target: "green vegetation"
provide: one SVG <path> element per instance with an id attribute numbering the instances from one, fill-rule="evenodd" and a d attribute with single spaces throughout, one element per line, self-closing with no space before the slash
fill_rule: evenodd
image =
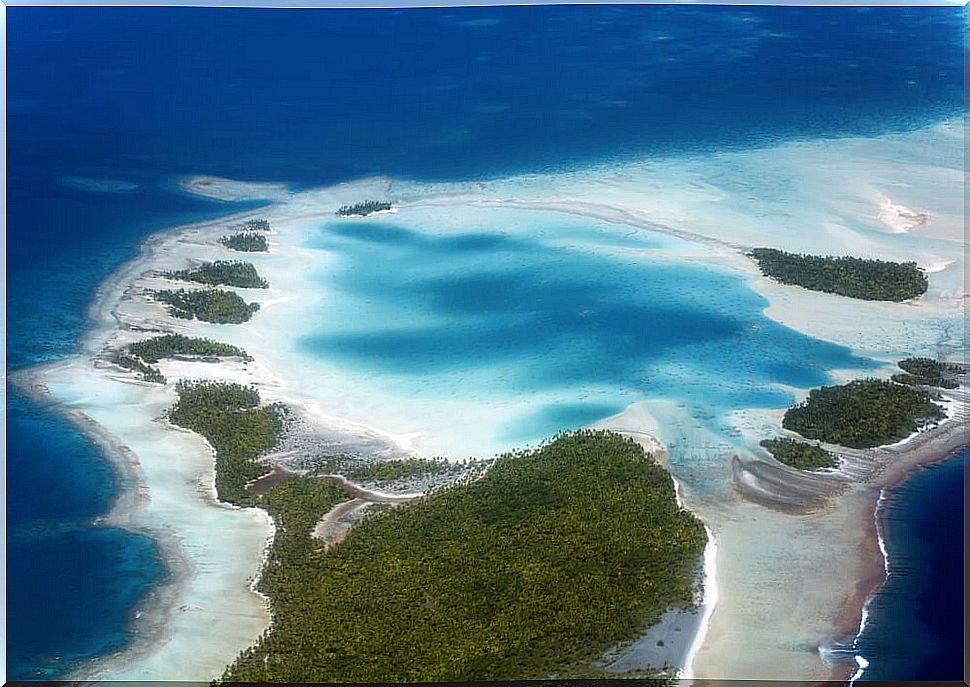
<path id="1" fill-rule="evenodd" d="M 403 459 L 366 463 L 347 469 L 343 474 L 349 480 L 379 482 L 392 482 L 408 478 L 446 474 L 454 471 L 456 467 L 460 469 L 462 465 L 455 465 L 443 459 Z"/>
<path id="2" fill-rule="evenodd" d="M 700 522 L 676 505 L 671 477 L 632 441 L 611 433 L 584 431 L 561 436 L 539 449 L 503 455 L 484 476 L 473 482 L 450 486 L 402 507 L 374 509 L 337 545 L 328 550 L 309 534 L 320 517 L 349 496 L 322 479 L 294 477 L 279 481 L 262 497 L 246 489 L 246 484 L 267 471 L 256 459 L 276 444 L 286 410 L 280 405 L 262 406 L 256 389 L 226 382 L 181 382 L 175 387 L 180 399 L 168 414 L 171 422 L 204 435 L 216 450 L 216 487 L 220 498 L 236 505 L 264 507 L 278 526 L 258 587 L 270 597 L 275 625 L 227 669 L 223 679 L 235 681 L 329 682 L 510 679 L 529 677 L 605 677 L 588 664 L 617 642 L 634 637 L 671 607 L 691 606 L 695 598 L 695 570 L 707 538 Z"/>
<path id="3" fill-rule="evenodd" d="M 846 257 L 826 257 L 797 254 L 766 248 L 755 248 L 749 255 L 757 261 L 762 273 L 782 283 L 801 286 L 805 288 L 864 300 L 903 301 L 926 293 L 927 279 L 923 271 L 913 262 L 902 263 Z"/>
<path id="4" fill-rule="evenodd" d="M 239 224 L 229 227 L 233 230 L 250 231 L 269 231 L 271 227 L 269 221 L 263 218 L 253 218 Z"/>
<path id="5" fill-rule="evenodd" d="M 236 293 L 215 289 L 186 291 L 182 289 L 176 291 L 172 290 L 161 290 L 153 291 L 149 294 L 158 301 L 168 304 L 170 314 L 181 319 L 191 319 L 196 318 L 202 321 L 217 323 L 232 323 L 236 324 L 248 321 L 259 308 L 259 303 L 247 303 Z"/>
<path id="6" fill-rule="evenodd" d="M 190 337 L 179 334 L 168 334 L 132 343 L 127 347 L 130 353 L 139 357 L 146 363 L 155 363 L 162 359 L 180 355 L 204 357 L 238 357 L 248 361 L 252 360 L 245 350 L 233 345 L 214 341 L 207 338 Z"/>
<path id="7" fill-rule="evenodd" d="M 113 361 L 118 365 L 129 370 L 140 373 L 141 378 L 145 381 L 165 384 L 166 379 L 161 373 L 159 369 L 146 364 L 137 358 L 123 354 L 119 354 Z"/>
<path id="8" fill-rule="evenodd" d="M 381 201 L 369 200 L 350 205 L 345 205 L 340 207 L 337 211 L 337 215 L 342 216 L 365 216 L 376 212 L 390 210 L 393 204 L 389 201 Z"/>
<path id="9" fill-rule="evenodd" d="M 765 448 L 775 459 L 782 463 L 800 470 L 816 470 L 822 468 L 837 467 L 838 461 L 832 453 L 818 446 L 796 441 L 789 438 L 781 438 L 777 439 L 766 439 L 760 442 L 761 446 Z"/>
<path id="10" fill-rule="evenodd" d="M 259 455 L 275 445 L 282 425 L 284 410 L 280 405 L 261 406 L 258 391 L 254 388 L 226 382 L 193 382 L 179 381 L 175 388 L 180 400 L 169 412 L 169 420 L 174 424 L 194 431 L 205 437 L 216 451 L 215 484 L 220 499 L 236 505 L 251 506 L 256 504 L 257 497 L 246 490 L 246 483 L 264 474 L 268 470 L 254 462 Z"/>
<path id="11" fill-rule="evenodd" d="M 944 416 L 942 408 L 932 402 L 928 394 L 914 387 L 877 379 L 866 379 L 839 386 L 822 387 L 811 391 L 806 401 L 789 409 L 783 419 L 783 427 L 810 439 L 856 448 L 865 448 L 894 443 L 909 436 L 924 423 Z"/>
<path id="12" fill-rule="evenodd" d="M 266 237 L 262 234 L 250 233 L 235 233 L 235 234 L 224 236 L 219 239 L 219 243 L 228 248 L 236 251 L 245 252 L 265 252 L 269 249 Z"/>
<path id="13" fill-rule="evenodd" d="M 892 380 L 900 383 L 914 385 L 924 385 L 949 389 L 958 388 L 960 384 L 955 378 L 963 372 L 959 366 L 945 363 L 930 358 L 920 357 L 911 357 L 901 361 L 897 364 L 905 373 L 892 375 Z"/>
<path id="14" fill-rule="evenodd" d="M 179 280 L 195 282 L 208 285 L 224 285 L 245 288 L 268 288 L 268 283 L 264 278 L 260 277 L 255 267 L 250 263 L 242 261 L 228 261 L 218 260 L 213 262 L 206 262 L 193 270 L 181 270 L 163 273 L 166 277 Z"/>
<path id="15" fill-rule="evenodd" d="M 223 676 L 230 681 L 347 682 L 453 681 L 586 676 L 595 673 L 588 664 L 617 642 L 635 637 L 669 608 L 689 606 L 695 599 L 695 570 L 707 539 L 701 522 L 676 505 L 671 477 L 632 441 L 611 433 L 583 431 L 560 436 L 538 449 L 504 455 L 478 480 L 444 488 L 409 504 L 366 515 L 339 544 L 327 549 L 308 534 L 318 518 L 343 497 L 319 481 L 301 477 L 282 481 L 262 498 L 283 525 L 258 586 L 272 599 L 273 629 L 240 655 Z M 253 412 L 252 398 L 230 413 Z"/>

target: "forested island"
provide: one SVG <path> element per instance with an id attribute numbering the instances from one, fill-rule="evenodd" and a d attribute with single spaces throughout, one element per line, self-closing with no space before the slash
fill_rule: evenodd
<path id="1" fill-rule="evenodd" d="M 237 324 L 248 321 L 259 308 L 259 303 L 247 303 L 236 293 L 217 289 L 197 290 L 156 290 L 148 293 L 155 299 L 169 306 L 168 310 L 172 316 L 182 319 L 191 319 L 196 318 L 202 321 L 214 323 L 230 323 Z"/>
<path id="2" fill-rule="evenodd" d="M 259 275 L 254 265 L 248 262 L 235 260 L 219 260 L 212 262 L 205 262 L 195 268 L 164 272 L 163 276 L 172 279 L 195 282 L 207 285 L 222 285 L 243 288 L 268 288 L 268 282 Z"/>
<path id="3" fill-rule="evenodd" d="M 914 385 L 921 385 L 952 389 L 960 386 L 957 378 L 964 372 L 960 366 L 946 363 L 925 357 L 911 357 L 898 362 L 898 367 L 905 371 L 893 375 L 892 380 L 900 383 Z"/>
<path id="4" fill-rule="evenodd" d="M 245 234 L 241 232 L 224 236 L 219 239 L 219 243 L 229 249 L 241 252 L 264 252 L 268 251 L 268 243 L 266 237 L 262 234 L 249 232 Z"/>
<path id="5" fill-rule="evenodd" d="M 167 334 L 128 344 L 127 350 L 132 354 L 137 356 L 147 363 L 155 363 L 162 359 L 178 356 L 189 356 L 203 358 L 238 357 L 245 361 L 253 360 L 244 349 L 233 345 L 215 341 L 207 338 L 190 337 L 179 334 Z"/>
<path id="6" fill-rule="evenodd" d="M 806 438 L 856 448 L 867 448 L 894 443 L 908 437 L 920 427 L 944 416 L 943 408 L 932 402 L 930 395 L 920 389 L 891 381 L 872 379 L 864 379 L 837 386 L 828 386 L 811 390 L 806 401 L 791 408 L 785 413 L 782 424 L 784 428 L 796 432 Z"/>
<path id="7" fill-rule="evenodd" d="M 393 204 L 389 201 L 368 200 L 351 205 L 345 205 L 340 207 L 336 213 L 339 216 L 365 216 L 377 212 L 390 210 Z"/>
<path id="8" fill-rule="evenodd" d="M 139 374 L 141 379 L 148 382 L 165 384 L 166 379 L 159 369 L 147 364 L 136 357 L 124 354 L 119 354 L 114 358 L 114 362 L 121 367 Z"/>
<path id="9" fill-rule="evenodd" d="M 800 470 L 814 470 L 837 467 L 838 461 L 832 453 L 819 446 L 797 441 L 790 438 L 763 439 L 759 444 L 768 451 L 775 459 L 784 464 Z"/>
<path id="10" fill-rule="evenodd" d="M 264 218 L 252 218 L 241 223 L 230 227 L 231 230 L 252 231 L 268 231 L 271 229 L 270 222 Z"/>
<path id="11" fill-rule="evenodd" d="M 220 499 L 239 506 L 255 506 L 259 498 L 246 489 L 246 483 L 257 478 L 266 472 L 266 468 L 256 463 L 256 458 L 275 444 L 282 426 L 285 410 L 282 405 L 261 405 L 258 391 L 254 388 L 226 382 L 192 382 L 180 381 L 175 388 L 180 400 L 169 412 L 168 418 L 173 424 L 195 431 L 207 439 L 216 451 L 215 474 L 216 488 Z M 338 500 L 345 497 L 340 491 Z"/>
<path id="12" fill-rule="evenodd" d="M 849 257 L 816 256 L 790 253 L 770 248 L 755 248 L 748 254 L 758 262 L 761 273 L 782 283 L 859 299 L 901 302 L 926 293 L 928 283 L 925 273 L 913 262 L 900 263 L 878 260 Z"/>
<path id="13" fill-rule="evenodd" d="M 705 529 L 695 517 L 677 506 L 671 477 L 633 441 L 611 433 L 584 431 L 560 436 L 538 449 L 502 455 L 478 480 L 446 487 L 409 504 L 369 514 L 349 532 L 345 540 L 329 549 L 308 535 L 317 518 L 290 515 L 285 496 L 269 494 L 273 507 L 284 512 L 285 532 L 258 586 L 272 601 L 274 627 L 231 665 L 223 677 L 226 681 L 351 682 L 457 681 L 589 676 L 589 663 L 619 641 L 635 637 L 670 608 L 688 606 L 695 600 L 695 572 L 706 542 Z M 321 497 L 319 516 L 332 503 Z"/>
<path id="14" fill-rule="evenodd" d="M 169 334 L 131 343 L 125 347 L 124 352 L 117 354 L 113 360 L 119 366 L 138 373 L 144 381 L 164 384 L 166 379 L 159 369 L 151 365 L 162 359 L 180 356 L 203 359 L 210 359 L 222 357 L 237 357 L 245 361 L 253 360 L 244 350 L 238 347 L 204 338 L 189 337 L 179 334 Z"/>
<path id="15" fill-rule="evenodd" d="M 707 538 L 701 522 L 677 505 L 671 477 L 633 441 L 608 432 L 581 431 L 558 437 L 537 449 L 502 455 L 481 478 L 440 489 L 401 507 L 377 509 L 352 528 L 343 542 L 328 548 L 310 532 L 324 514 L 349 496 L 321 478 L 291 476 L 258 496 L 245 486 L 268 470 L 256 459 L 276 443 L 286 410 L 280 405 L 261 405 L 256 389 L 223 382 L 179 382 L 179 401 L 169 414 L 171 422 L 204 435 L 216 450 L 216 485 L 220 499 L 242 506 L 258 505 L 272 514 L 278 527 L 258 588 L 271 600 L 273 627 L 225 671 L 224 681 L 379 682 L 543 678 L 593 675 L 589 664 L 617 642 L 637 636 L 669 608 L 690 606 L 697 598 L 696 572 Z"/>

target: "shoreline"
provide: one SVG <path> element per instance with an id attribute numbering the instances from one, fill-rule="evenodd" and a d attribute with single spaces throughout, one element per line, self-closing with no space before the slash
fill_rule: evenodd
<path id="1" fill-rule="evenodd" d="M 683 667 L 678 675 L 678 679 L 685 680 L 694 680 L 694 674 L 693 664 L 697 654 L 705 639 L 710 626 L 710 621 L 716 609 L 719 595 L 717 581 L 716 567 L 717 555 L 717 541 L 709 526 L 705 525 L 708 541 L 703 554 L 704 585 L 704 596 L 701 604 L 702 614 L 695 634 L 688 649 L 686 658 Z"/>
<path id="2" fill-rule="evenodd" d="M 151 270 L 163 246 L 172 241 L 180 243 L 190 242 L 190 234 L 219 227 L 252 216 L 253 209 L 155 231 L 143 239 L 136 255 L 122 263 L 98 284 L 93 299 L 86 308 L 87 328 L 77 337 L 77 354 L 12 371 L 9 380 L 19 390 L 77 428 L 94 445 L 119 480 L 107 511 L 90 522 L 92 527 L 116 527 L 149 538 L 157 548 L 159 561 L 166 579 L 151 586 L 130 613 L 125 629 L 128 638 L 122 648 L 84 660 L 60 679 L 90 683 L 100 682 L 113 673 L 156 656 L 172 639 L 172 628 L 177 612 L 200 609 L 179 604 L 187 598 L 190 585 L 196 578 L 197 565 L 181 543 L 182 536 L 167 525 L 138 521 L 152 500 L 152 485 L 138 456 L 133 449 L 82 409 L 74 408 L 51 392 L 48 379 L 62 369 L 77 368 L 93 372 L 98 378 L 130 388 L 152 390 L 168 388 L 142 381 L 106 361 L 105 352 L 111 350 L 111 338 L 126 330 L 167 332 L 180 330 L 178 322 L 148 322 L 146 327 L 131 328 L 118 318 L 118 307 L 128 299 L 133 284 Z M 270 602 L 256 587 L 276 529 L 271 517 L 262 509 L 241 509 L 218 500 L 214 485 L 214 451 L 203 437 L 178 428 L 159 415 L 146 419 L 165 434 L 183 434 L 202 444 L 211 489 L 196 493 L 204 508 L 216 511 L 251 511 L 260 515 L 260 529 L 268 530 L 259 552 L 258 567 L 245 586 L 259 603 L 268 620 Z M 226 663 L 248 644 L 249 639 L 226 659 Z"/>
<path id="3" fill-rule="evenodd" d="M 692 680 L 694 659 L 707 634 L 711 617 L 717 605 L 718 593 L 716 574 L 717 542 L 712 530 L 705 524 L 707 542 L 699 561 L 698 579 L 701 593 L 696 608 L 680 608 L 668 609 L 657 623 L 646 628 L 637 637 L 609 650 L 600 661 L 605 661 L 607 671 L 621 673 L 617 666 L 632 670 L 661 667 L 670 662 L 677 672 L 676 680 Z M 657 438 L 643 431 L 615 428 L 615 432 L 632 439 L 661 466 L 665 466 L 667 450 Z M 668 470 L 674 489 L 675 502 L 681 509 L 689 510 L 684 502 L 681 483 Z"/>
<path id="4" fill-rule="evenodd" d="M 220 218 L 164 230 L 147 237 L 136 257 L 120 266 L 102 282 L 89 309 L 92 325 L 79 339 L 80 360 L 91 356 L 97 357 L 103 351 L 131 339 L 124 333 L 156 329 L 160 331 L 176 331 L 219 338 L 218 329 L 197 322 L 175 321 L 165 315 L 159 306 L 139 301 L 138 288 L 153 277 L 146 275 L 151 265 L 168 267 L 184 258 L 180 250 L 191 248 L 193 253 L 205 258 L 211 257 L 214 248 L 211 244 L 212 235 L 224 232 L 226 225 L 237 219 L 252 216 L 254 211 L 250 210 Z M 578 200 L 570 205 L 571 210 L 565 210 L 548 199 L 537 197 L 534 202 L 515 198 L 510 201 L 492 198 L 485 192 L 480 193 L 476 202 L 474 192 L 428 194 L 429 185 L 401 182 L 379 178 L 297 194 L 281 203 L 276 202 L 257 211 L 281 222 L 285 226 L 301 220 L 328 217 L 323 207 L 338 204 L 355 193 L 359 195 L 373 188 L 390 188 L 399 182 L 406 192 L 418 197 L 417 202 L 403 202 L 402 208 L 419 207 L 422 203 L 419 192 L 424 191 L 424 203 L 447 208 L 451 204 L 494 205 L 513 207 L 518 203 L 531 209 L 543 207 L 586 217 L 596 217 L 630 226 L 644 226 L 645 219 L 636 219 L 633 215 L 617 218 L 613 213 L 603 216 L 603 207 L 615 210 L 611 205 L 591 206 Z M 272 357 L 250 367 L 240 366 L 236 369 L 225 363 L 191 363 L 193 374 L 222 376 L 229 371 L 236 381 L 264 383 L 267 400 L 274 398 L 299 402 L 301 390 L 278 377 L 273 377 L 269 365 L 280 363 Z M 768 304 L 766 315 L 777 320 L 778 308 L 787 309 L 787 315 L 780 321 L 811 336 L 827 338 L 817 332 L 817 328 L 801 322 L 802 328 L 791 323 L 799 319 L 795 302 L 811 303 L 816 306 L 828 305 L 830 296 L 806 295 L 789 292 L 781 303 L 773 296 L 777 289 L 761 284 L 757 277 L 753 276 L 748 281 L 750 287 L 765 298 Z M 737 253 L 743 250 L 742 243 L 730 244 L 712 236 L 708 236 L 668 226 L 668 221 L 661 216 L 660 220 L 648 222 L 650 230 L 668 233 L 680 232 L 691 242 L 717 246 L 722 253 L 717 254 L 718 263 L 738 268 L 743 257 Z M 832 621 L 837 630 L 856 627 L 867 599 L 873 594 L 872 583 L 867 575 L 862 575 L 855 583 L 853 595 Z M 411 446 L 411 439 L 421 433 L 402 434 L 392 427 L 384 431 L 375 428 L 381 426 L 380 419 L 375 417 L 375 426 L 366 425 L 367 429 L 404 453 L 417 453 Z M 909 472 L 900 472 L 898 464 L 880 468 L 877 475 L 859 485 L 860 490 L 871 490 L 882 480 L 905 479 Z M 697 502 L 694 512 L 703 519 L 723 517 L 715 507 L 704 505 L 699 495 L 687 488 L 688 502 Z M 895 448 L 891 453 L 910 457 L 921 450 L 930 439 L 915 437 L 911 446 L 909 441 Z M 282 252 L 276 245 L 265 258 L 260 254 L 239 254 L 238 259 L 252 259 L 260 268 Z M 343 420 L 326 409 L 314 408 L 312 400 L 305 400 L 304 405 L 313 411 L 318 421 L 325 424 L 330 420 Z M 688 667 L 692 669 L 696 654 L 703 653 L 703 647 L 711 644 L 712 635 L 708 634 L 692 643 L 693 654 Z M 101 368 L 97 374 L 127 385 L 147 386 L 117 373 L 112 377 Z M 873 569 L 866 547 L 870 544 L 864 544 L 860 549 L 862 569 Z M 349 433 L 365 425 L 348 418 L 342 429 Z M 850 305 L 848 309 L 855 307 L 869 316 L 880 311 L 878 307 Z M 279 294 L 273 288 L 269 294 L 252 294 L 257 302 L 266 297 L 276 298 Z M 927 311 L 924 304 L 910 308 L 914 318 Z M 749 276 L 755 274 L 753 264 L 738 270 Z M 870 493 L 861 497 L 870 499 L 872 507 L 868 512 L 874 513 L 876 497 Z M 869 517 L 875 536 L 874 542 L 878 545 L 878 534 L 874 517 Z M 716 650 L 722 653 L 726 653 L 722 633 L 716 639 L 721 642 Z M 239 329 L 252 329 L 254 335 L 260 336 L 257 325 L 251 328 L 247 326 Z M 736 543 L 728 540 L 721 551 L 727 550 Z M 713 614 L 713 610 L 706 617 L 704 625 L 709 625 Z M 726 585 L 724 597 L 730 598 L 730 585 Z M 747 509 L 746 513 L 758 515 L 761 511 Z M 264 541 L 261 561 L 268 550 Z M 918 458 L 910 467 L 914 469 L 921 463 Z M 255 641 L 255 635 L 240 650 Z M 64 365 L 72 357 L 57 362 Z M 170 362 L 163 362 L 163 368 L 168 368 Z M 254 591 L 254 580 L 250 585 L 250 591 Z M 718 550 L 715 544 L 714 555 L 715 560 Z M 714 536 L 709 536 L 709 543 L 714 541 Z M 830 508 L 838 509 L 840 505 L 834 505 Z M 264 307 L 261 312 L 272 310 Z M 710 535 L 717 529 L 716 524 Z M 850 478 L 850 483 L 857 483 Z M 157 385 L 146 385 L 153 388 Z"/>
<path id="5" fill-rule="evenodd" d="M 882 536 L 885 526 L 881 508 L 886 492 L 905 483 L 911 476 L 928 467 L 946 461 L 958 451 L 970 445 L 970 437 L 963 412 L 943 420 L 938 427 L 914 435 L 901 442 L 873 450 L 898 454 L 904 460 L 881 466 L 868 484 L 876 492 L 869 495 L 872 516 L 863 524 L 865 536 L 861 554 L 865 572 L 856 583 L 856 589 L 849 603 L 836 621 L 834 634 L 829 641 L 854 648 L 865 627 L 868 607 L 884 586 L 890 573 L 890 561 Z M 833 666 L 831 680 L 858 680 L 851 663 L 844 666 Z M 962 386 L 957 392 L 965 396 L 970 394 L 970 387 Z M 862 671 L 866 667 L 856 663 L 857 670 Z M 965 405 L 958 410 L 965 411 Z"/>
<path id="6" fill-rule="evenodd" d="M 93 419 L 78 410 L 66 407 L 51 395 L 41 377 L 48 368 L 64 364 L 66 359 L 18 370 L 10 374 L 9 382 L 27 397 L 72 425 L 96 447 L 118 481 L 107 511 L 91 520 L 90 528 L 115 528 L 149 538 L 157 550 L 158 561 L 165 572 L 165 578 L 148 588 L 144 598 L 130 610 L 126 624 L 129 638 L 125 645 L 114 651 L 85 660 L 58 679 L 85 682 L 93 681 L 105 665 L 124 660 L 137 660 L 151 654 L 154 644 L 163 638 L 179 598 L 184 592 L 193 567 L 177 542 L 177 538 L 163 529 L 135 524 L 134 517 L 150 498 L 138 459 L 129 448 L 120 442 Z"/>

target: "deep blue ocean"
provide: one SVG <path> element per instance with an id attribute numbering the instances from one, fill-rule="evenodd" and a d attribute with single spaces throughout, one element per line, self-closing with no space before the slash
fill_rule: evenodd
<path id="1" fill-rule="evenodd" d="M 575 6 L 393 10 L 257 10 L 174 8 L 7 8 L 7 351 L 10 370 L 72 354 L 98 283 L 157 228 L 239 210 L 241 206 L 189 198 L 172 190 L 179 175 L 199 173 L 310 186 L 378 173 L 420 179 L 466 179 L 581 166 L 586 163 L 651 153 L 671 154 L 756 145 L 791 138 L 876 133 L 910 128 L 963 111 L 963 9 Z M 7 678 L 54 678 L 84 659 L 122 646 L 132 607 L 164 574 L 149 541 L 129 533 L 87 526 L 109 507 L 116 484 L 98 451 L 64 421 L 7 389 Z M 872 621 L 897 648 L 882 643 L 867 654 L 875 676 L 881 661 L 918 676 L 942 669 L 934 638 L 917 651 L 910 632 L 893 631 L 903 613 Z M 933 579 L 940 615 L 925 614 L 926 637 L 956 637 L 951 628 L 960 608 L 938 593 L 937 580 L 963 581 L 957 554 L 904 532 L 892 546 L 904 553 L 911 544 L 941 552 L 941 563 L 913 579 Z M 941 541 L 962 541 L 961 519 L 938 519 Z M 901 593 L 895 604 L 925 608 L 936 601 Z M 939 469 L 940 483 L 960 484 L 958 472 Z M 899 503 L 922 499 L 921 486 Z M 957 487 L 945 503 L 957 504 L 962 490 Z"/>
<path id="2" fill-rule="evenodd" d="M 856 652 L 871 662 L 861 679 L 910 681 L 925 680 L 962 680 L 964 661 L 964 636 L 965 566 L 964 550 L 965 532 L 964 491 L 967 449 L 963 448 L 946 461 L 920 471 L 903 484 L 887 492 L 881 509 L 882 533 L 889 560 L 889 578 L 870 604 L 867 626 L 858 641 Z"/>

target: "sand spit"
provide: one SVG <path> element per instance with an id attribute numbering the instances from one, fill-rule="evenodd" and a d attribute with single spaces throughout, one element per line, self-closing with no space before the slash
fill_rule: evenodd
<path id="1" fill-rule="evenodd" d="M 82 665 L 67 678 L 84 681 L 119 680 L 199 680 L 201 675 L 217 676 L 244 643 L 267 627 L 269 618 L 265 601 L 248 589 L 249 581 L 257 574 L 270 529 L 267 518 L 260 511 L 233 509 L 212 500 L 212 454 L 199 437 L 172 427 L 161 418 L 165 408 L 172 403 L 167 391 L 156 386 L 117 380 L 84 358 L 73 358 L 23 372 L 17 383 L 45 398 L 52 409 L 64 415 L 99 445 L 121 479 L 117 498 L 108 514 L 97 521 L 96 525 L 120 527 L 152 538 L 168 575 L 132 612 L 129 629 L 130 643 L 121 650 Z M 205 655 L 197 655 L 200 641 L 208 647 Z"/>
<path id="2" fill-rule="evenodd" d="M 270 183 L 246 182 L 211 176 L 195 176 L 181 179 L 178 183 L 179 187 L 183 192 L 222 201 L 263 200 L 278 200 L 286 196 L 289 192 L 288 185 L 280 183 Z"/>
<path id="3" fill-rule="evenodd" d="M 366 509 L 375 503 L 360 498 L 356 498 L 337 505 L 322 518 L 313 529 L 312 536 L 325 542 L 328 548 L 342 541 L 351 527 L 362 517 Z"/>
<path id="4" fill-rule="evenodd" d="M 89 680 L 111 666 L 124 661 L 136 661 L 151 655 L 157 646 L 165 642 L 166 632 L 179 599 L 184 596 L 187 582 L 192 570 L 192 564 L 179 545 L 177 537 L 163 527 L 140 524 L 135 514 L 150 501 L 143 470 L 134 452 L 89 416 L 56 400 L 43 381 L 46 374 L 63 370 L 66 363 L 62 361 L 15 372 L 10 375 L 9 381 L 36 402 L 65 418 L 81 431 L 83 435 L 99 448 L 112 470 L 118 487 L 107 513 L 95 519 L 92 524 L 101 527 L 125 529 L 151 538 L 166 569 L 166 579 L 152 588 L 131 613 L 132 634 L 130 643 L 123 649 L 90 662 L 70 675 L 71 680 Z"/>
<path id="5" fill-rule="evenodd" d="M 840 492 L 844 487 L 844 482 L 828 474 L 804 472 L 756 459 L 744 458 L 736 455 L 731 458 L 732 476 L 736 486 L 744 497 L 763 505 L 793 514 L 811 512 L 825 506 L 829 498 Z"/>
<path id="6" fill-rule="evenodd" d="M 359 485 L 351 482 L 339 474 L 323 477 L 350 494 L 353 499 L 340 503 L 323 516 L 313 529 L 312 536 L 324 541 L 328 548 L 342 541 L 351 527 L 363 517 L 367 509 L 376 504 L 382 504 L 394 506 L 409 502 L 424 494 L 394 494 L 366 489 Z"/>
<path id="7" fill-rule="evenodd" d="M 868 484 L 880 487 L 898 486 L 916 467 L 934 462 L 951 454 L 957 449 L 970 443 L 967 425 L 967 400 L 970 388 L 964 385 L 956 389 L 935 389 L 945 406 L 946 417 L 935 424 L 918 430 L 908 437 L 893 444 L 870 449 L 853 449 L 832 445 L 825 446 L 836 453 L 840 463 L 837 469 L 810 471 L 797 470 L 773 461 L 767 461 L 747 456 L 732 457 L 732 474 L 736 486 L 743 497 L 791 513 L 808 513 L 826 506 L 829 499 L 843 493 L 850 483 Z"/>

